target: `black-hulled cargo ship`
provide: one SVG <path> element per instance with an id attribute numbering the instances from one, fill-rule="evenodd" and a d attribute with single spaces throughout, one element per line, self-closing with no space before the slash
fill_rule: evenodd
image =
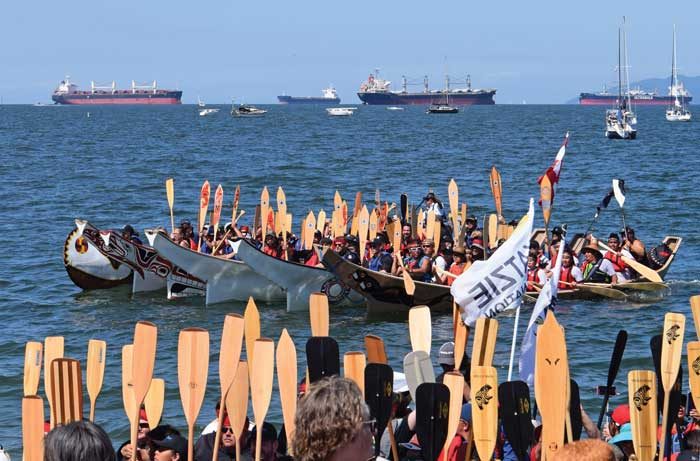
<path id="1" fill-rule="evenodd" d="M 325 104 L 334 105 L 340 103 L 340 99 L 337 94 L 337 91 L 332 86 L 322 90 L 322 96 L 314 97 L 315 96 L 299 97 L 284 95 L 277 96 L 279 103 L 284 104 Z"/>

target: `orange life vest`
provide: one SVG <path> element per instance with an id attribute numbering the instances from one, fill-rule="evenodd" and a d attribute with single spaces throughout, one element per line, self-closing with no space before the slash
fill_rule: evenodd
<path id="1" fill-rule="evenodd" d="M 616 272 L 620 272 L 624 271 L 627 267 L 623 260 L 621 254 L 616 254 L 610 251 L 607 251 L 604 256 L 604 258 L 609 260 L 612 264 Z"/>
<path id="2" fill-rule="evenodd" d="M 575 280 L 573 276 L 572 271 L 573 266 L 566 268 L 562 266 L 560 274 L 560 281 L 558 285 L 558 289 L 564 289 L 571 288 L 571 285 L 566 284 L 561 282 L 575 283 Z"/>

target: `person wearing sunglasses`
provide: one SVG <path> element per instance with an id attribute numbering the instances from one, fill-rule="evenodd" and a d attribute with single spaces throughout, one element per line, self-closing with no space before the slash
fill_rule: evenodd
<path id="1" fill-rule="evenodd" d="M 223 461 L 236 461 L 236 443 L 240 443 L 241 453 L 241 459 L 246 461 L 250 459 L 246 454 L 248 450 L 248 422 L 247 417 L 243 426 L 243 430 L 240 440 L 237 441 L 233 431 L 229 417 L 225 415 L 221 429 L 221 440 L 218 448 L 218 460 Z M 195 460 L 212 460 L 216 433 L 214 432 L 203 434 L 197 441 L 194 448 Z"/>
<path id="2" fill-rule="evenodd" d="M 146 461 L 149 457 L 147 444 L 150 428 L 145 409 L 141 407 L 139 414 L 139 423 L 137 437 L 137 445 L 139 453 L 139 458 Z M 132 448 L 131 441 L 127 441 L 120 446 L 117 452 L 117 460 L 125 459 L 127 460 L 132 458 Z"/>

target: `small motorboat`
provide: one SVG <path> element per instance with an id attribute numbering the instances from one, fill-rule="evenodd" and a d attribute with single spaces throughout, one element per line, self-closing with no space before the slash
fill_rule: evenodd
<path id="1" fill-rule="evenodd" d="M 427 114 L 452 114 L 460 112 L 457 107 L 446 104 L 431 104 L 426 111 Z"/>
<path id="2" fill-rule="evenodd" d="M 403 107 L 395 106 L 388 106 L 390 107 L 385 108 L 390 111 L 403 111 L 404 109 Z"/>
<path id="3" fill-rule="evenodd" d="M 220 109 L 216 108 L 206 108 L 206 104 L 198 97 L 198 101 L 199 113 L 200 116 L 205 116 L 213 114 L 219 112 Z"/>
<path id="4" fill-rule="evenodd" d="M 241 104 L 237 106 L 235 104 L 232 104 L 231 114 L 238 117 L 257 117 L 265 115 L 269 111 L 262 109 L 249 105 L 245 104 Z"/>
<path id="5" fill-rule="evenodd" d="M 327 108 L 326 110 L 329 116 L 351 116 L 357 108 L 355 107 L 338 107 L 336 108 Z"/>

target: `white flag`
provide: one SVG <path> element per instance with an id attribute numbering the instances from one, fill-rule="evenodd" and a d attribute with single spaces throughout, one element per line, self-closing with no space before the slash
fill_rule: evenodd
<path id="1" fill-rule="evenodd" d="M 504 311 L 517 308 L 520 304 L 525 290 L 527 260 L 534 217 L 533 201 L 531 198 L 528 214 L 524 216 L 511 236 L 487 261 L 475 261 L 469 268 L 455 280 L 451 288 L 451 293 L 455 301 L 461 308 L 463 320 L 468 326 L 473 326 L 479 317 L 491 318 Z"/>

